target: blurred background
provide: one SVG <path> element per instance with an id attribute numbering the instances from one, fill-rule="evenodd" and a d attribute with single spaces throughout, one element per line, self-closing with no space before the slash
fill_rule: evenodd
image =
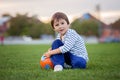
<path id="1" fill-rule="evenodd" d="M 54 39 L 56 35 L 56 34 L 53 30 L 50 24 L 50 20 L 52 15 L 56 12 L 61 11 L 59 12 L 64 12 L 68 17 L 70 21 L 71 25 L 71 28 L 76 30 L 84 39 L 86 43 L 105 43 L 116 42 L 120 42 L 120 4 L 119 6 L 120 1 L 118 0 L 1 0 L 0 3 L 0 42 L 2 45 L 7 44 L 47 44 L 51 43 Z"/>

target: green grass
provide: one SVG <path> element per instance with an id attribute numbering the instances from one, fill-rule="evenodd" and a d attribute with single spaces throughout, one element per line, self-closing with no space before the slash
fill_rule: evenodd
<path id="1" fill-rule="evenodd" d="M 90 59 L 87 66 L 87 69 L 67 69 L 60 72 L 53 72 L 53 70 L 42 70 L 39 65 L 39 61 L 41 57 L 41 55 L 51 46 L 49 45 L 10 45 L 0 46 L 0 80 L 119 80 L 120 78 L 120 43 L 112 43 L 108 44 L 86 44 L 89 56 L 89 60 Z"/>

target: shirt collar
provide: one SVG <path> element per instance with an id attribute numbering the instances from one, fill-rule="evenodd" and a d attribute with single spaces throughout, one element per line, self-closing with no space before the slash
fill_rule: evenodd
<path id="1" fill-rule="evenodd" d="M 68 29 L 64 36 L 63 35 L 64 39 L 68 33 L 69 33 L 71 29 Z M 58 33 L 57 38 L 58 39 L 60 39 L 60 33 Z"/>

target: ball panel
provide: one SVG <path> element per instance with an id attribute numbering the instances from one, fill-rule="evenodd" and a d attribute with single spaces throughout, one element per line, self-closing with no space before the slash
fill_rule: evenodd
<path id="1" fill-rule="evenodd" d="M 54 67 L 52 62 L 50 58 L 46 58 L 42 56 L 40 61 L 40 65 L 42 69 L 51 69 L 49 68 L 53 69 L 53 67 Z"/>
<path id="2" fill-rule="evenodd" d="M 51 68 L 48 64 L 46 66 L 45 64 L 45 69 L 47 69 L 47 70 Z"/>

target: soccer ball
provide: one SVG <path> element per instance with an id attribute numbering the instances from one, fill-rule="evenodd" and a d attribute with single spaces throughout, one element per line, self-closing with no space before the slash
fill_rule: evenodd
<path id="1" fill-rule="evenodd" d="M 53 64 L 50 58 L 46 58 L 45 56 L 42 56 L 40 60 L 40 65 L 42 69 L 48 69 L 46 70 L 50 69 L 53 69 Z"/>

